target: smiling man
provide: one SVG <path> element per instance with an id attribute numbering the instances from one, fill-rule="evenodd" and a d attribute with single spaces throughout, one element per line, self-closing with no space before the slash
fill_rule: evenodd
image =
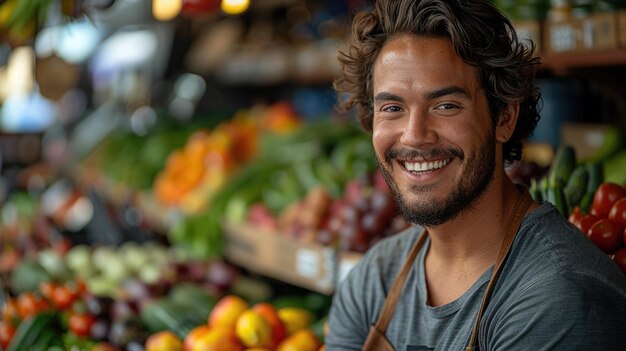
<path id="1" fill-rule="evenodd" d="M 344 74 L 334 83 L 337 91 L 347 97 L 343 102 L 345 109 L 355 108 L 363 128 L 370 132 L 379 167 L 406 218 L 417 226 L 377 243 L 348 275 L 336 292 L 329 317 L 330 333 L 325 343 L 328 350 L 471 350 L 623 350 L 626 344 L 626 278 L 615 264 L 561 216 L 551 204 L 535 204 L 524 187 L 515 184 L 505 175 L 505 164 L 521 159 L 522 142 L 534 129 L 538 120 L 537 105 L 539 94 L 533 81 L 539 62 L 532 49 L 519 42 L 509 21 L 488 0 L 378 0 L 372 11 L 359 13 L 354 19 L 352 43 L 340 56 Z"/>

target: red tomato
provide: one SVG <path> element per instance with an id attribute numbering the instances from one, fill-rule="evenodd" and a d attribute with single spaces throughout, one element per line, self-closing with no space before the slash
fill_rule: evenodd
<path id="1" fill-rule="evenodd" d="M 79 337 L 86 337 L 90 335 L 91 328 L 95 321 L 95 317 L 94 317 L 87 313 L 72 313 L 68 320 L 68 329 L 74 334 Z"/>
<path id="2" fill-rule="evenodd" d="M 583 216 L 577 224 L 575 224 L 577 228 L 578 228 L 586 235 L 588 234 L 589 230 L 596 222 L 600 220 L 600 218 L 592 214 L 588 214 Z"/>
<path id="3" fill-rule="evenodd" d="M 626 197 L 623 197 L 615 202 L 611 208 L 608 217 L 610 220 L 621 225 L 621 226 L 626 227 Z"/>
<path id="4" fill-rule="evenodd" d="M 623 234 L 624 228 L 617 224 L 607 219 L 602 219 L 597 222 L 589 229 L 588 236 L 601 250 L 608 254 L 613 253 L 623 246 Z"/>
<path id="5" fill-rule="evenodd" d="M 40 311 L 41 303 L 40 299 L 31 292 L 22 292 L 17 298 L 17 307 L 19 316 L 23 319 L 37 315 Z"/>
<path id="6" fill-rule="evenodd" d="M 614 255 L 613 260 L 626 275 L 626 248 L 620 248 Z"/>
<path id="7" fill-rule="evenodd" d="M 604 182 L 599 186 L 594 195 L 592 204 L 591 213 L 599 217 L 603 218 L 607 218 L 613 204 L 618 200 L 626 195 L 624 188 L 617 184 L 609 182 Z"/>
<path id="8" fill-rule="evenodd" d="M 52 302 L 54 306 L 60 310 L 64 310 L 70 307 L 74 302 L 76 298 L 76 293 L 69 288 L 65 285 L 59 285 L 54 288 L 52 298 Z"/>
<path id="9" fill-rule="evenodd" d="M 568 221 L 573 224 L 577 226 L 577 225 L 584 216 L 584 215 L 581 210 L 580 206 L 575 206 L 568 218 Z"/>
<path id="10" fill-rule="evenodd" d="M 15 335 L 16 329 L 11 323 L 4 321 L 0 321 L 0 346 L 4 349 L 6 349 L 10 343 L 14 335 Z"/>
<path id="11" fill-rule="evenodd" d="M 39 284 L 39 292 L 40 290 L 42 296 L 47 299 L 51 301 L 52 301 L 54 291 L 57 285 L 57 284 L 51 281 L 45 281 Z"/>

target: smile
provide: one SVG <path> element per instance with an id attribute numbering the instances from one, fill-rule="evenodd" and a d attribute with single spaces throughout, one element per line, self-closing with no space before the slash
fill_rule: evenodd
<path id="1" fill-rule="evenodd" d="M 408 171 L 412 171 L 419 172 L 430 171 L 442 168 L 448 164 L 452 159 L 446 159 L 444 160 L 433 161 L 417 162 L 411 162 L 405 161 L 404 166 Z"/>

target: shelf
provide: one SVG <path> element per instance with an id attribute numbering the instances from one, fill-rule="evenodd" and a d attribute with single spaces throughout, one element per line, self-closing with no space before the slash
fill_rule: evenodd
<path id="1" fill-rule="evenodd" d="M 569 69 L 580 68 L 602 67 L 615 66 L 626 66 L 626 48 L 621 48 L 621 49 L 580 52 L 566 52 L 555 54 L 546 54 L 541 57 L 543 70 L 551 70 L 557 72 L 563 72 Z"/>

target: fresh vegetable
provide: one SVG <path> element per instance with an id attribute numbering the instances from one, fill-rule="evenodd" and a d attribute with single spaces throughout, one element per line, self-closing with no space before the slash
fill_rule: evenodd
<path id="1" fill-rule="evenodd" d="M 616 201 L 613 205 L 608 215 L 608 219 L 616 223 L 621 225 L 622 227 L 626 227 L 626 197 L 622 197 L 622 198 Z"/>
<path id="2" fill-rule="evenodd" d="M 37 345 L 41 346 L 41 340 L 52 341 L 49 337 L 51 335 L 60 335 L 58 316 L 54 313 L 50 312 L 42 312 L 33 317 L 23 320 L 18 327 L 12 340 L 6 351 L 18 351 L 29 350 Z M 41 350 L 45 350 L 48 348 L 41 348 Z"/>
<path id="3" fill-rule="evenodd" d="M 588 214 L 583 216 L 577 224 L 575 224 L 577 228 L 578 228 L 586 235 L 588 234 L 589 230 L 594 224 L 600 220 L 600 218 L 592 214 Z"/>
<path id="4" fill-rule="evenodd" d="M 615 202 L 626 195 L 626 191 L 619 185 L 614 183 L 608 182 L 603 182 L 598 188 L 594 196 L 591 211 L 591 213 L 599 217 L 603 218 L 607 218 L 612 207 Z"/>
<path id="5" fill-rule="evenodd" d="M 587 234 L 590 240 L 603 251 L 608 254 L 616 252 L 619 248 L 623 246 L 623 234 L 624 228 L 607 219 L 602 218 L 592 225 Z"/>

